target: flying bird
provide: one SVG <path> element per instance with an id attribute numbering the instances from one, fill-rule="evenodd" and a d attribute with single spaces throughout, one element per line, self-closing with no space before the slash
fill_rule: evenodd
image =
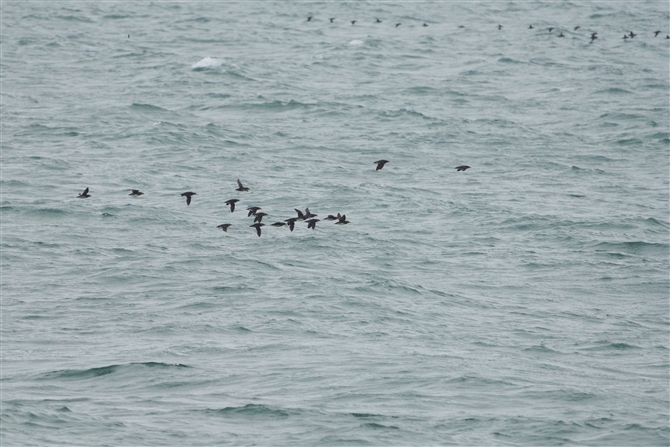
<path id="1" fill-rule="evenodd" d="M 225 204 L 230 206 L 231 208 L 231 213 L 234 212 L 235 207 L 235 203 L 239 202 L 239 199 L 230 199 L 225 202 Z"/>
<path id="2" fill-rule="evenodd" d="M 267 213 L 261 212 L 255 214 L 254 222 L 256 223 L 260 223 L 262 220 L 264 216 L 267 216 Z"/>
<path id="3" fill-rule="evenodd" d="M 315 229 L 315 227 L 316 223 L 320 221 L 319 219 L 311 219 L 307 221 L 308 225 L 308 229 L 311 228 L 311 229 Z"/>
<path id="4" fill-rule="evenodd" d="M 227 229 L 233 224 L 227 223 L 225 224 L 221 224 L 217 226 L 217 228 L 221 228 L 224 232 L 227 232 Z"/>
<path id="5" fill-rule="evenodd" d="M 335 220 L 339 220 L 341 216 L 340 217 L 340 213 L 338 213 L 337 216 L 329 215 L 324 219 L 330 221 Z"/>
<path id="6" fill-rule="evenodd" d="M 189 205 L 190 205 L 192 196 L 194 195 L 198 195 L 194 192 L 185 192 L 180 195 L 186 197 L 186 204 Z"/>
<path id="7" fill-rule="evenodd" d="M 338 222 L 334 223 L 337 225 L 342 225 L 350 223 L 348 222 L 350 221 L 346 220 L 346 215 L 343 215 L 339 217 Z"/>
<path id="8" fill-rule="evenodd" d="M 661 31 L 655 31 L 654 37 L 657 37 L 658 35 L 659 33 L 660 35 Z"/>
<path id="9" fill-rule="evenodd" d="M 128 195 L 135 196 L 139 196 L 144 194 L 144 193 L 136 189 L 132 189 L 130 194 Z"/>
<path id="10" fill-rule="evenodd" d="M 290 219 L 286 219 L 285 221 L 289 227 L 290 231 L 293 232 L 295 223 L 298 219 L 299 218 L 288 218 Z"/>
<path id="11" fill-rule="evenodd" d="M 78 194 L 78 198 L 87 198 L 92 197 L 90 196 L 92 195 L 88 194 L 89 190 L 88 186 L 83 192 Z"/>
<path id="12" fill-rule="evenodd" d="M 462 165 L 455 168 L 458 171 L 464 171 L 472 167 L 466 165 Z"/>
<path id="13" fill-rule="evenodd" d="M 272 226 L 279 227 L 287 225 L 285 222 L 276 222 L 271 224 Z"/>
<path id="14" fill-rule="evenodd" d="M 256 228 L 257 235 L 260 237 L 261 235 L 261 227 L 265 225 L 266 224 L 260 223 L 255 223 L 249 226 L 252 227 Z"/>
<path id="15" fill-rule="evenodd" d="M 249 189 L 248 187 L 244 187 L 239 179 L 237 179 L 238 188 L 235 190 L 240 191 L 249 191 Z"/>
<path id="16" fill-rule="evenodd" d="M 580 26 L 575 26 L 574 29 L 574 31 L 576 31 L 582 27 Z"/>
<path id="17" fill-rule="evenodd" d="M 373 162 L 377 164 L 376 170 L 381 170 L 387 162 L 388 163 L 390 162 L 387 160 L 378 160 L 378 161 Z"/>
<path id="18" fill-rule="evenodd" d="M 263 208 L 259 207 L 254 207 L 256 206 L 247 208 L 248 212 L 249 210 L 248 217 L 249 217 L 255 214 L 259 210 Z"/>

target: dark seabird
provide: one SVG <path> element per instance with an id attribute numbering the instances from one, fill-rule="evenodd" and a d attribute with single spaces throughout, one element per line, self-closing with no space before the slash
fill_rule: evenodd
<path id="1" fill-rule="evenodd" d="M 260 207 L 250 207 L 246 209 L 249 211 L 248 216 L 249 217 L 253 215 L 255 215 L 258 210 L 263 209 Z"/>
<path id="2" fill-rule="evenodd" d="M 499 24 L 498 27 L 499 30 L 501 30 L 503 26 Z"/>
<path id="3" fill-rule="evenodd" d="M 402 24 L 400 23 L 396 23 L 395 26 L 396 27 L 400 26 Z"/>
<path id="4" fill-rule="evenodd" d="M 352 20 L 351 23 L 353 26 L 356 22 L 356 20 Z"/>
<path id="5" fill-rule="evenodd" d="M 225 202 L 225 204 L 230 206 L 231 208 L 231 213 L 234 212 L 235 207 L 235 203 L 239 202 L 239 199 L 230 199 Z"/>
<path id="6" fill-rule="evenodd" d="M 629 35 L 631 37 L 629 38 L 633 38 L 638 35 L 636 34 L 635 34 L 631 31 Z"/>
<path id="7" fill-rule="evenodd" d="M 350 222 L 346 220 L 346 215 L 342 215 L 341 217 L 340 215 L 338 222 L 334 223 L 337 225 L 342 225 L 347 224 Z"/>
<path id="8" fill-rule="evenodd" d="M 596 34 L 598 33 L 593 33 L 591 36 L 591 42 L 592 42 L 596 39 L 598 38 Z"/>
<path id="9" fill-rule="evenodd" d="M 666 39 L 670 39 L 670 35 L 666 35 Z"/>
<path id="10" fill-rule="evenodd" d="M 335 18 L 329 18 L 331 24 L 332 22 L 333 24 L 333 22 Z"/>
<path id="11" fill-rule="evenodd" d="M 375 22 L 376 23 L 382 23 L 382 21 L 381 20 L 377 18 Z"/>
<path id="12" fill-rule="evenodd" d="M 299 219 L 297 218 L 288 218 L 290 219 L 286 219 L 285 221 L 289 227 L 290 231 L 292 232 L 294 229 L 295 221 Z"/>
<path id="13" fill-rule="evenodd" d="M 424 27 L 428 27 L 429 25 L 427 23 L 423 23 L 422 27 L 423 26 Z"/>
<path id="14" fill-rule="evenodd" d="M 465 28 L 465 26 L 461 25 L 457 28 Z"/>
<path id="15" fill-rule="evenodd" d="M 264 216 L 267 216 L 267 213 L 261 212 L 255 214 L 254 222 L 256 223 L 260 223 L 262 220 Z"/>
<path id="16" fill-rule="evenodd" d="M 575 26 L 574 29 L 574 31 L 576 31 L 582 27 L 580 26 Z"/>
<path id="17" fill-rule="evenodd" d="M 285 222 L 276 222 L 271 224 L 272 226 L 279 227 L 287 225 Z"/>
<path id="18" fill-rule="evenodd" d="M 78 194 L 78 198 L 87 198 L 92 197 L 90 196 L 92 195 L 88 194 L 89 190 L 88 186 L 83 192 Z"/>
<path id="19" fill-rule="evenodd" d="M 381 170 L 384 166 L 384 165 L 390 161 L 386 160 L 378 160 L 378 161 L 373 162 L 377 164 L 376 170 Z"/>
<path id="20" fill-rule="evenodd" d="M 549 29 L 548 27 L 548 32 L 553 32 L 551 31 L 555 28 L 551 27 Z"/>
<path id="21" fill-rule="evenodd" d="M 531 25 L 533 24 L 529 25 L 528 29 L 533 29 L 535 28 Z"/>
<path id="22" fill-rule="evenodd" d="M 132 189 L 130 194 L 128 195 L 135 196 L 139 196 L 144 194 L 144 193 L 136 189 Z"/>
<path id="23" fill-rule="evenodd" d="M 310 212 L 308 207 L 307 209 L 306 207 L 305 212 L 305 213 L 303 217 L 303 220 L 306 220 L 315 217 L 317 217 L 317 215 Z"/>
<path id="24" fill-rule="evenodd" d="M 466 165 L 462 165 L 455 168 L 458 171 L 464 171 L 472 167 Z"/>
<path id="25" fill-rule="evenodd" d="M 296 219 L 299 220 L 304 220 L 304 215 L 301 210 L 295 209 L 293 209 L 297 212 L 298 216 Z"/>
<path id="26" fill-rule="evenodd" d="M 630 37 L 628 35 L 624 34 L 623 37 L 623 39 L 627 39 Z"/>
<path id="27" fill-rule="evenodd" d="M 194 192 L 184 192 L 186 193 L 182 193 L 181 196 L 185 196 L 186 198 L 186 204 L 189 205 L 190 205 L 192 196 L 194 195 L 198 195 Z"/>
<path id="28" fill-rule="evenodd" d="M 311 219 L 307 221 L 308 225 L 308 229 L 310 228 L 315 229 L 315 227 L 316 223 L 320 221 L 319 219 Z"/>
<path id="29" fill-rule="evenodd" d="M 239 179 L 237 179 L 238 188 L 235 190 L 240 191 L 249 191 L 249 189 L 248 187 L 244 187 Z"/>
<path id="30" fill-rule="evenodd" d="M 217 228 L 221 228 L 224 232 L 227 232 L 227 229 L 233 224 L 225 223 L 227 224 L 222 224 L 217 226 Z"/>
<path id="31" fill-rule="evenodd" d="M 261 227 L 265 225 L 266 224 L 260 223 L 255 223 L 249 226 L 252 227 L 256 228 L 257 235 L 260 237 L 261 235 Z"/>
<path id="32" fill-rule="evenodd" d="M 324 219 L 330 221 L 335 220 L 339 220 L 341 216 L 340 217 L 340 213 L 338 213 L 337 216 L 329 215 Z"/>
<path id="33" fill-rule="evenodd" d="M 654 37 L 657 37 L 658 35 L 659 33 L 660 35 L 661 31 L 655 31 Z"/>
<path id="34" fill-rule="evenodd" d="M 307 18 L 308 23 L 310 21 L 312 21 L 310 20 L 314 17 L 310 16 Z"/>
<path id="35" fill-rule="evenodd" d="M 565 37 L 563 33 L 561 32 L 558 37 Z"/>

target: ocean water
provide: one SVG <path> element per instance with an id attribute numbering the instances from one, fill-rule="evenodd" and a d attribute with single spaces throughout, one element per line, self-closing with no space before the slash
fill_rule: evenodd
<path id="1" fill-rule="evenodd" d="M 667 2 L 37 2 L 9 1 L 2 4 L 2 184 L 1 442 L 3 446 L 56 445 L 650 445 L 669 445 L 669 83 L 670 14 Z M 295 208 L 319 214 L 315 230 L 298 221 L 293 232 L 268 224 L 296 216 Z M 267 215 L 259 238 L 245 208 L 259 205 Z M 326 215 L 344 213 L 350 224 L 336 226 Z M 196 191 L 189 207 L 180 193 Z M 233 214 L 224 201 L 240 199 Z M 382 170 L 374 170 L 378 159 L 390 160 Z M 235 191 L 238 177 L 250 191 Z M 88 186 L 91 198 L 76 198 Z M 145 194 L 129 197 L 131 187 Z M 231 222 L 227 233 L 216 227 Z"/>

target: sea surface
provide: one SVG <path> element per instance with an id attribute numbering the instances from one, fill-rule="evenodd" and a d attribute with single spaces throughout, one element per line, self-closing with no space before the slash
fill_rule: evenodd
<path id="1" fill-rule="evenodd" d="M 1 446 L 309 445 L 332 446 L 524 445 L 661 446 L 669 445 L 669 304 L 670 14 L 668 2 L 91 2 L 4 1 L 1 13 L 1 274 Z M 315 230 L 298 220 L 294 229 L 270 226 L 307 209 L 318 216 Z M 267 213 L 259 238 L 246 209 L 252 205 Z M 337 212 L 346 215 L 346 226 L 324 219 Z M 180 194 L 195 191 L 190 206 Z M 239 199 L 233 214 L 224 202 Z M 238 178 L 250 191 L 236 191 Z M 389 160 L 380 171 L 373 162 Z M 233 224 L 225 233 L 216 225 Z M 77 198 L 88 187 L 90 198 Z"/>

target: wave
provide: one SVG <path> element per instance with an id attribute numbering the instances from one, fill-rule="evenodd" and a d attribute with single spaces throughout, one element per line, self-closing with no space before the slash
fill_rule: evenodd
<path id="1" fill-rule="evenodd" d="M 191 69 L 195 71 L 201 71 L 216 68 L 222 66 L 222 61 L 215 58 L 209 57 L 205 57 L 191 66 Z"/>
<path id="2" fill-rule="evenodd" d="M 251 417 L 266 417 L 283 419 L 289 417 L 290 413 L 287 411 L 280 409 L 273 408 L 269 406 L 260 404 L 249 404 L 239 407 L 227 407 L 219 409 L 208 409 L 204 412 L 223 415 L 237 415 Z"/>
<path id="3" fill-rule="evenodd" d="M 182 364 L 170 364 L 159 362 L 133 362 L 135 363 L 123 364 L 118 364 L 79 370 L 70 370 L 72 369 L 54 371 L 42 374 L 40 378 L 44 380 L 61 379 L 88 379 L 102 376 L 114 373 L 122 369 L 143 368 L 190 368 L 190 366 Z"/>

